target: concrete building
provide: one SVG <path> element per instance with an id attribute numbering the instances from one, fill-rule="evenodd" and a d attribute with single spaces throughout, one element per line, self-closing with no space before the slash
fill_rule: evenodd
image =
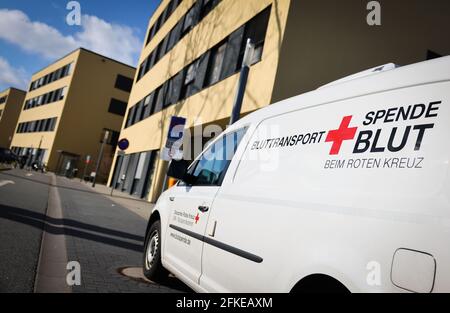
<path id="1" fill-rule="evenodd" d="M 111 164 L 125 112 L 135 72 L 134 68 L 90 51 L 80 48 L 57 61 L 33 75 L 31 82 L 11 145 L 12 149 L 20 155 L 25 157 L 29 165 L 35 162 L 47 164 L 47 169 L 61 175 L 76 176 L 88 175 L 95 170 L 95 164 L 100 151 L 101 143 L 105 137 L 105 132 L 108 131 L 109 136 L 105 142 L 105 149 L 100 169 L 98 175 L 98 181 L 105 181 L 109 173 Z"/>
<path id="2" fill-rule="evenodd" d="M 15 131 L 26 93 L 27 92 L 14 88 L 10 88 L 0 93 L 0 147 L 5 148 L 9 148 Z"/>
<path id="3" fill-rule="evenodd" d="M 370 26 L 366 19 L 371 11 L 366 8 L 369 1 L 353 0 L 341 1 L 333 0 L 163 0 L 150 20 L 127 110 L 127 116 L 122 126 L 121 137 L 129 140 L 130 146 L 126 151 L 126 155 L 117 157 L 108 182 L 117 189 L 154 202 L 164 188 L 167 163 L 159 158 L 159 153 L 164 145 L 170 117 L 179 116 L 187 119 L 187 128 L 191 129 L 198 124 L 206 125 L 213 124 L 226 125 L 231 113 L 246 41 L 249 37 L 256 46 L 241 113 L 246 114 L 276 102 L 317 88 L 326 83 L 363 70 L 391 62 L 401 65 L 422 61 L 450 53 L 450 43 L 447 39 L 450 28 L 450 2 L 442 0 L 434 1 L 414 0 L 380 1 L 381 26 Z"/>

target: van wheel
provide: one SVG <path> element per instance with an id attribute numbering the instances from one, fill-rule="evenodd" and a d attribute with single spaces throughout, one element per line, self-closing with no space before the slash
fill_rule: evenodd
<path id="1" fill-rule="evenodd" d="M 144 274 L 146 278 L 152 281 L 157 282 L 161 281 L 168 276 L 167 270 L 162 266 L 161 257 L 161 230 L 160 221 L 155 221 L 150 228 L 147 234 L 145 243 L 144 260 L 143 259 L 144 267 Z"/>

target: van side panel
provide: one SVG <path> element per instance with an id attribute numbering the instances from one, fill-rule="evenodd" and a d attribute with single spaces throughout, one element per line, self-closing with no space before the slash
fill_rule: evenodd
<path id="1" fill-rule="evenodd" d="M 435 277 L 431 277 L 434 291 L 450 291 L 450 199 L 449 166 L 450 144 L 450 81 L 388 91 L 326 104 L 321 104 L 266 119 L 259 124 L 248 143 L 241 160 L 234 160 L 230 168 L 231 179 L 222 186 L 214 203 L 209 221 L 217 221 L 215 239 L 260 257 L 263 261 L 258 263 L 209 245 L 204 246 L 202 283 L 211 290 L 240 292 L 289 291 L 302 278 L 315 273 L 322 273 L 334 277 L 353 291 L 401 291 L 410 286 L 395 286 L 390 279 L 394 253 L 401 248 L 426 253 L 436 260 Z M 407 269 L 414 275 L 414 268 Z"/>

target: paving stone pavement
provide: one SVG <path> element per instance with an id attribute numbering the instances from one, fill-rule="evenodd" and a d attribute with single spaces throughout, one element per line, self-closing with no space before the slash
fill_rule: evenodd
<path id="1" fill-rule="evenodd" d="M 103 293 L 108 292 L 142 292 L 146 293 L 189 292 L 189 288 L 174 278 L 168 280 L 166 285 L 150 284 L 128 278 L 119 274 L 119 269 L 126 267 L 140 267 L 142 263 L 142 250 L 147 220 L 115 202 L 108 197 L 97 193 L 82 183 L 64 178 L 58 176 L 57 183 L 62 205 L 68 260 L 79 262 L 81 267 L 81 286 L 72 287 L 73 292 Z"/>

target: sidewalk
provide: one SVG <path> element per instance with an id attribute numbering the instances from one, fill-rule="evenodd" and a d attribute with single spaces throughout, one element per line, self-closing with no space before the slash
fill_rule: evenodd
<path id="1" fill-rule="evenodd" d="M 136 198 L 127 193 L 125 193 L 115 190 L 114 189 L 112 197 L 111 195 L 111 188 L 101 184 L 96 184 L 95 188 L 92 187 L 92 183 L 85 182 L 81 182 L 77 179 L 72 179 L 73 182 L 78 182 L 81 186 L 87 187 L 96 192 L 104 196 L 105 196 L 119 205 L 125 207 L 134 213 L 137 214 L 146 220 L 148 220 L 154 207 L 154 204 L 142 199 Z"/>
<path id="2" fill-rule="evenodd" d="M 0 163 L 0 171 L 7 170 L 13 169 L 12 168 L 12 166 L 8 165 L 7 165 Z"/>
<path id="3" fill-rule="evenodd" d="M 56 177 L 56 184 L 60 198 L 63 218 L 64 235 L 66 242 L 68 262 L 77 261 L 81 269 L 81 286 L 72 286 L 72 292 L 102 292 L 139 292 L 150 293 L 187 291 L 191 290 L 172 276 L 162 285 L 153 283 L 143 280 L 142 266 L 144 237 L 147 224 L 147 219 L 154 205 L 144 201 L 133 199 L 128 195 L 116 194 L 111 198 L 109 189 L 99 184 L 94 188 L 87 184 L 75 179 L 68 179 L 64 177 Z M 131 273 L 133 277 L 127 277 Z"/>

